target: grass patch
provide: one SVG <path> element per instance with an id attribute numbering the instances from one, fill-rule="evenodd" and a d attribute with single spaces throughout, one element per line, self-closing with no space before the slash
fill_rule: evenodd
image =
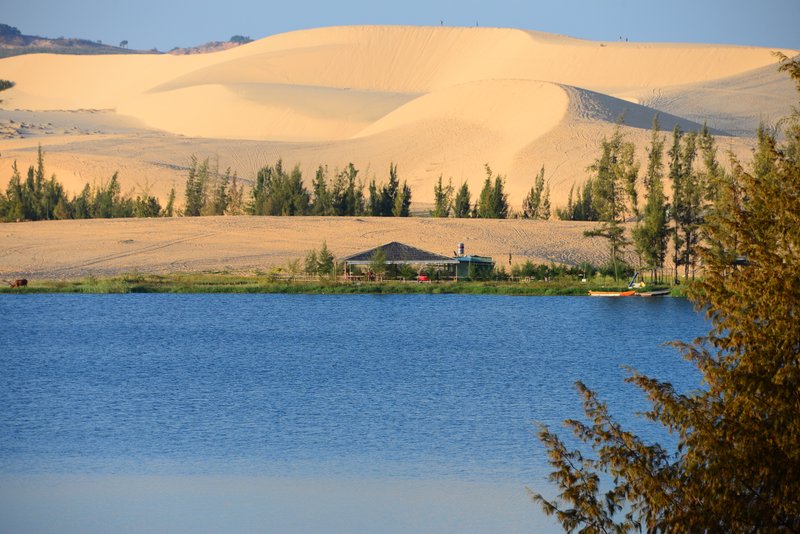
<path id="1" fill-rule="evenodd" d="M 270 293 L 283 294 L 454 294 L 540 296 L 586 296 L 589 290 L 621 290 L 619 285 L 611 286 L 607 280 L 585 283 L 575 280 L 563 278 L 547 281 L 453 281 L 426 283 L 392 281 L 355 283 L 322 279 L 317 281 L 274 280 L 268 273 L 236 274 L 225 272 L 209 272 L 205 273 L 179 273 L 163 275 L 146 274 L 130 274 L 108 277 L 91 276 L 75 280 L 37 280 L 22 288 L 0 287 L 0 294 L 75 293 L 108 294 L 139 293 L 215 293 L 248 294 Z M 671 296 L 684 297 L 687 285 L 671 287 Z M 647 286 L 639 291 L 664 289 L 668 286 Z"/>

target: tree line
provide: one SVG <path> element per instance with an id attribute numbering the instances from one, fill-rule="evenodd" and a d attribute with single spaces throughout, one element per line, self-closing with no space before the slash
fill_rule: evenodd
<path id="1" fill-rule="evenodd" d="M 386 182 L 378 182 L 374 177 L 367 183 L 359 177 L 359 171 L 351 162 L 343 169 L 330 173 L 327 166 L 319 165 L 309 191 L 306 187 L 298 164 L 289 171 L 280 159 L 273 165 L 267 165 L 258 169 L 250 191 L 231 169 L 221 172 L 217 163 L 208 158 L 201 161 L 194 154 L 190 159 L 185 181 L 183 209 L 178 209 L 174 187 L 170 192 L 167 204 L 163 208 L 158 198 L 145 192 L 136 195 L 122 192 L 117 172 L 106 182 L 93 186 L 87 184 L 79 194 L 70 197 L 55 176 L 45 179 L 44 156 L 40 145 L 36 164 L 28 169 L 27 180 L 22 178 L 14 162 L 12 175 L 5 192 L 0 191 L 0 219 L 7 221 L 131 217 L 243 215 L 302 216 L 352 216 L 411 217 L 412 191 L 406 180 L 400 181 L 397 164 L 391 163 Z M 466 180 L 456 192 L 451 181 L 445 186 L 441 176 L 434 186 L 434 208 L 429 214 L 434 217 L 479 218 L 507 218 L 513 215 L 505 188 L 505 177 L 494 173 L 487 163 L 484 186 L 474 203 Z M 526 218 L 550 219 L 549 184 L 545 184 L 543 167 L 524 201 L 521 215 Z"/>
<path id="2" fill-rule="evenodd" d="M 701 226 L 715 207 L 721 183 L 729 179 L 718 160 L 715 140 L 705 124 L 699 132 L 684 132 L 677 124 L 673 130 L 671 147 L 665 152 L 666 139 L 655 116 L 647 155 L 646 169 L 640 177 L 641 163 L 635 159 L 636 146 L 625 138 L 618 127 L 610 139 L 604 138 L 600 144 L 600 154 L 588 169 L 590 176 L 582 187 L 571 187 L 566 207 L 555 210 L 561 220 L 598 221 L 600 225 L 585 233 L 589 236 L 608 239 L 611 264 L 617 272 L 627 267 L 623 258 L 625 250 L 632 244 L 641 265 L 649 270 L 653 280 L 661 280 L 670 242 L 672 246 L 673 279 L 677 283 L 681 266 L 685 279 L 694 274 L 698 259 Z M 758 153 L 767 149 L 765 128 L 758 130 Z M 627 237 L 623 224 L 633 220 L 632 241 Z M 665 178 L 669 179 L 672 189 L 671 199 L 667 198 L 664 187 Z M 638 195 L 642 189 L 644 193 L 643 203 Z"/>
<path id="3" fill-rule="evenodd" d="M 289 171 L 280 158 L 275 164 L 264 166 L 258 170 L 252 188 L 246 198 L 230 171 L 223 175 L 211 169 L 208 158 L 201 162 L 192 156 L 185 189 L 186 206 L 181 214 L 186 216 L 236 214 L 283 216 L 352 216 L 411 217 L 412 191 L 406 180 L 400 181 L 397 165 L 391 162 L 386 182 L 379 182 L 373 177 L 368 183 L 358 176 L 360 172 L 351 162 L 342 170 L 331 172 L 327 166 L 319 165 L 308 190 L 298 164 Z M 506 218 L 512 215 L 505 187 L 505 178 L 493 172 L 487 163 L 484 186 L 474 204 L 467 182 L 456 192 L 451 181 L 444 186 L 441 175 L 434 187 L 434 207 L 429 214 L 434 217 L 479 218 Z M 523 204 L 522 217 L 537 219 L 550 219 L 549 184 L 545 185 L 544 172 L 542 168 Z"/>
<path id="4" fill-rule="evenodd" d="M 145 191 L 135 196 L 131 193 L 122 193 L 116 171 L 108 181 L 94 186 L 87 184 L 79 194 L 70 197 L 54 174 L 46 179 L 43 151 L 39 146 L 36 165 L 29 166 L 24 180 L 15 161 L 12 166 L 12 175 L 4 192 L 0 190 L 0 220 L 8 221 L 134 217 L 149 217 L 174 216 L 175 190 L 171 191 L 166 206 L 162 207 L 158 199 Z"/>

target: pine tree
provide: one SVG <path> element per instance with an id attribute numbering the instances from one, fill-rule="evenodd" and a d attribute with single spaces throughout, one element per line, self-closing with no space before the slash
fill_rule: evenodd
<path id="1" fill-rule="evenodd" d="M 495 212 L 498 218 L 504 219 L 508 217 L 509 210 L 508 197 L 507 193 L 505 193 L 505 181 L 503 177 L 498 175 L 495 180 L 493 195 L 493 201 Z"/>
<path id="2" fill-rule="evenodd" d="M 683 244 L 678 222 L 678 211 L 683 195 L 684 172 L 683 167 L 681 144 L 683 133 L 677 123 L 673 130 L 673 139 L 672 146 L 668 152 L 670 160 L 669 165 L 669 179 L 672 185 L 672 201 L 670 205 L 670 217 L 672 221 L 673 265 L 674 270 L 673 279 L 674 283 L 679 283 L 678 272 L 679 265 L 681 264 L 680 255 L 680 250 Z"/>
<path id="3" fill-rule="evenodd" d="M 648 150 L 648 166 L 644 181 L 646 192 L 646 202 L 642 221 L 638 222 L 633 231 L 634 243 L 639 254 L 651 271 L 651 277 L 656 282 L 659 278 L 658 273 L 663 267 L 666 256 L 669 232 L 668 225 L 666 197 L 663 188 L 663 155 L 665 140 L 660 134 L 660 127 L 657 116 L 653 122 L 653 126 L 650 146 Z"/>
<path id="4" fill-rule="evenodd" d="M 283 162 L 279 159 L 274 166 L 264 166 L 257 172 L 255 185 L 252 191 L 252 202 L 250 211 L 256 215 L 286 216 L 305 215 L 310 211 L 310 195 L 303 185 L 302 174 L 298 165 L 293 168 L 291 172 L 287 174 L 283 166 Z"/>
<path id="5" fill-rule="evenodd" d="M 236 172 L 235 171 L 231 177 L 230 186 L 228 196 L 228 205 L 225 214 L 234 216 L 245 214 L 244 191 L 244 185 L 240 183 Z"/>
<path id="6" fill-rule="evenodd" d="M 209 161 L 207 158 L 202 164 L 198 164 L 197 156 L 192 154 L 185 187 L 184 206 L 184 210 L 183 214 L 186 216 L 200 216 L 205 202 L 208 173 Z"/>
<path id="7" fill-rule="evenodd" d="M 379 278 L 381 279 L 388 269 L 387 261 L 387 257 L 385 251 L 381 248 L 377 248 L 370 259 L 369 270 Z"/>
<path id="8" fill-rule="evenodd" d="M 495 215 L 493 201 L 493 183 L 490 175 L 486 178 L 477 203 L 477 216 L 481 218 L 496 218 Z"/>
<path id="9" fill-rule="evenodd" d="M 215 215 L 217 216 L 226 214 L 230 202 L 229 189 L 231 178 L 231 169 L 228 168 L 225 174 L 217 178 L 211 199 L 209 208 L 206 213 L 209 215 Z"/>
<path id="10" fill-rule="evenodd" d="M 163 217 L 174 217 L 174 205 L 176 196 L 176 192 L 174 187 L 172 187 L 168 196 L 167 204 L 163 212 Z"/>
<path id="11" fill-rule="evenodd" d="M 596 211 L 602 225 L 583 234 L 590 237 L 603 237 L 609 241 L 610 259 L 617 281 L 619 274 L 619 267 L 623 251 L 629 242 L 625 239 L 623 223 L 626 211 L 626 200 L 625 189 L 638 173 L 638 163 L 633 159 L 634 148 L 632 143 L 624 141 L 619 127 L 610 141 L 605 139 L 601 143 L 602 154 L 589 169 L 594 173 L 592 178 L 591 209 Z"/>
<path id="12" fill-rule="evenodd" d="M 313 192 L 313 199 L 311 211 L 311 215 L 324 216 L 333 215 L 333 208 L 331 194 L 328 188 L 327 179 L 328 171 L 327 167 L 320 165 L 317 170 L 312 186 Z"/>
<path id="13" fill-rule="evenodd" d="M 445 218 L 449 217 L 453 202 L 453 191 L 452 178 L 446 187 L 442 184 L 442 176 L 440 175 L 434 189 L 434 209 L 431 213 L 432 217 Z"/>
<path id="14" fill-rule="evenodd" d="M 400 191 L 400 184 L 397 172 L 397 165 L 390 163 L 389 177 L 388 184 L 382 188 L 380 199 L 380 216 L 391 216 L 395 215 L 395 208 L 397 204 L 397 198 Z"/>
<path id="15" fill-rule="evenodd" d="M 463 182 L 456 195 L 453 204 L 453 214 L 455 218 L 466 218 L 470 216 L 471 202 L 471 196 L 467 182 Z"/>
<path id="16" fill-rule="evenodd" d="M 329 275 L 333 273 L 334 263 L 334 256 L 329 250 L 325 241 L 324 240 L 317 255 L 317 262 L 319 274 Z"/>
<path id="17" fill-rule="evenodd" d="M 544 167 L 543 165 L 539 172 L 534 179 L 534 184 L 528 194 L 523 201 L 523 217 L 533 219 L 543 218 L 540 213 L 543 197 L 545 184 L 544 171 Z"/>
<path id="18" fill-rule="evenodd" d="M 543 197 L 542 196 L 541 214 L 540 218 L 544 220 L 549 220 L 551 217 L 550 187 L 549 179 L 545 187 Z"/>
<path id="19" fill-rule="evenodd" d="M 483 218 L 490 218 L 503 219 L 507 217 L 509 208 L 507 195 L 504 190 L 504 179 L 501 175 L 494 176 L 492 171 L 487 163 L 485 166 L 487 176 L 479 198 L 477 210 L 478 217 Z"/>
<path id="20" fill-rule="evenodd" d="M 410 217 L 411 191 L 404 179 L 402 186 L 398 190 L 392 215 L 396 217 Z"/>
<path id="21" fill-rule="evenodd" d="M 317 254 L 316 250 L 311 250 L 307 255 L 305 259 L 305 270 L 306 274 L 313 275 L 319 274 L 319 263 Z"/>
<path id="22" fill-rule="evenodd" d="M 372 179 L 368 187 L 368 198 L 367 202 L 368 208 L 368 215 L 373 216 L 381 216 L 381 196 L 376 184 L 375 179 Z"/>
<path id="23" fill-rule="evenodd" d="M 556 214 L 559 220 L 574 220 L 575 206 L 573 201 L 573 197 L 575 188 L 574 182 L 569 191 L 567 205 L 565 209 L 559 208 L 556 209 Z"/>
<path id="24" fill-rule="evenodd" d="M 703 207 L 706 189 L 701 176 L 693 167 L 697 154 L 697 134 L 693 133 L 683 134 L 677 125 L 673 135 L 673 146 L 670 150 L 670 177 L 673 183 L 673 195 L 670 214 L 673 220 L 673 238 L 675 273 L 675 281 L 677 282 L 679 265 L 684 265 L 684 278 L 688 280 L 690 268 L 696 264 L 700 235 L 699 228 L 703 218 Z"/>
<path id="25" fill-rule="evenodd" d="M 21 177 L 15 160 L 12 165 L 12 175 L 7 187 L 6 194 L 8 206 L 6 215 L 7 220 L 16 221 L 20 221 L 25 219 L 25 213 L 23 193 L 23 187 L 21 181 Z"/>
<path id="26" fill-rule="evenodd" d="M 90 185 L 86 184 L 79 196 L 74 198 L 72 203 L 73 207 L 73 216 L 77 219 L 86 219 L 91 218 L 92 195 Z"/>

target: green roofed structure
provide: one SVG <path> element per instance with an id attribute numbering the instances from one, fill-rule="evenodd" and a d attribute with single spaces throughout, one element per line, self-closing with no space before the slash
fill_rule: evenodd
<path id="1" fill-rule="evenodd" d="M 468 256 L 459 256 L 455 258 L 458 262 L 456 278 L 475 278 L 482 279 L 491 275 L 494 269 L 495 263 L 492 257 L 488 257 L 472 255 Z"/>

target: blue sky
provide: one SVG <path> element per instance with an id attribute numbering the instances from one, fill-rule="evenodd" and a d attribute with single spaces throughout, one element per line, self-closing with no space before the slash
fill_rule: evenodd
<path id="1" fill-rule="evenodd" d="M 129 2 L 110 0 L 0 0 L 0 22 L 16 26 L 25 33 L 51 37 L 80 37 L 112 44 L 127 40 L 131 48 L 168 50 L 177 46 L 191 46 L 240 34 L 256 38 L 298 29 L 326 26 L 360 24 L 408 24 L 413 25 L 492 26 L 530 29 L 595 40 L 617 40 L 622 36 L 634 41 L 716 43 L 751 45 L 800 49 L 800 0 L 582 0 L 427 0 L 396 0 L 392 2 L 357 0 L 326 1 L 322 0 L 227 0 L 223 1 L 185 0 L 136 0 Z"/>

